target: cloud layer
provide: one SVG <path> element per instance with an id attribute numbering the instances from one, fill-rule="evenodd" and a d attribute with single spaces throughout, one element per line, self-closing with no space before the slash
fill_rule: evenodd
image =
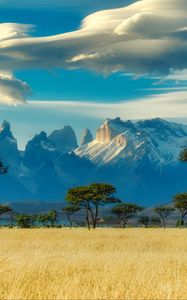
<path id="1" fill-rule="evenodd" d="M 41 67 L 46 68 L 60 67 L 68 69 L 75 68 L 85 68 L 104 73 L 108 73 L 118 71 L 128 72 L 139 75 L 145 74 L 158 75 L 166 75 L 175 70 L 181 70 L 187 68 L 187 60 L 186 56 L 187 48 L 187 4 L 186 0 L 142 0 L 123 8 L 101 11 L 88 16 L 83 21 L 80 30 L 64 34 L 48 37 L 27 38 L 20 36 L 25 34 L 25 28 L 21 31 L 18 36 L 1 42 L 0 53 L 0 67 L 4 70 L 6 66 L 10 69 L 31 68 Z M 15 24 L 15 28 L 21 25 Z"/>
<path id="2" fill-rule="evenodd" d="M 105 74 L 120 71 L 137 75 L 159 76 L 172 79 L 173 74 L 181 74 L 187 67 L 187 0 L 142 0 L 123 8 L 100 11 L 89 16 L 84 19 L 80 29 L 76 31 L 49 37 L 28 37 L 25 35 L 33 29 L 30 25 L 10 24 L 0 24 L 0 65 L 0 69 L 10 71 L 33 68 L 41 68 L 88 69 Z"/>

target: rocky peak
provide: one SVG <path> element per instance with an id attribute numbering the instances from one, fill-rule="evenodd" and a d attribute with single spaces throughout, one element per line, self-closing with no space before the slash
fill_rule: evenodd
<path id="1" fill-rule="evenodd" d="M 62 129 L 53 131 L 48 137 L 50 141 L 52 141 L 55 145 L 59 151 L 64 153 L 66 152 L 70 152 L 77 148 L 78 146 L 77 139 L 74 131 L 71 126 L 64 126 L 64 128 Z"/>
<path id="2" fill-rule="evenodd" d="M 54 144 L 48 139 L 47 134 L 43 131 L 39 134 L 35 135 L 33 139 L 28 142 L 25 149 L 24 159 L 23 161 L 25 166 L 32 168 L 34 167 L 38 167 L 47 159 L 51 159 L 54 155 L 56 152 L 56 148 Z"/>
<path id="3" fill-rule="evenodd" d="M 110 143 L 113 139 L 119 135 L 120 135 L 126 131 L 131 130 L 136 131 L 136 129 L 133 123 L 130 121 L 123 122 L 118 116 L 117 118 L 113 119 L 107 119 L 103 125 L 97 130 L 97 134 L 96 138 L 97 142 L 101 142 Z"/>
<path id="4" fill-rule="evenodd" d="M 0 159 L 2 159 L 4 163 L 10 165 L 10 168 L 14 168 L 20 160 L 20 156 L 17 145 L 17 141 L 14 137 L 11 131 L 11 127 L 9 122 L 4 120 L 0 129 L 0 155 L 1 155 Z"/>
<path id="5" fill-rule="evenodd" d="M 93 136 L 90 130 L 86 128 L 87 129 L 84 129 L 82 134 L 81 141 L 81 146 L 82 146 L 89 143 L 93 141 Z"/>
<path id="6" fill-rule="evenodd" d="M 14 138 L 10 129 L 10 124 L 9 122 L 4 120 L 2 123 L 2 125 L 0 129 L 0 137 L 1 139 L 7 137 L 14 139 Z"/>

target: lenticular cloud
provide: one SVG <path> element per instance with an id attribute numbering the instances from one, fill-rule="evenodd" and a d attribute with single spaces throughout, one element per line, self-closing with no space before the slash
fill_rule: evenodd
<path id="1" fill-rule="evenodd" d="M 28 68 L 53 68 L 58 67 L 66 69 L 74 69 L 81 68 L 94 70 L 101 73 L 107 74 L 113 72 L 120 71 L 137 75 L 147 75 L 168 76 L 172 73 L 187 69 L 187 0 L 142 0 L 123 8 L 101 11 L 88 16 L 83 21 L 79 30 L 63 34 L 46 37 L 31 37 L 26 36 L 26 32 L 32 29 L 29 25 L 9 24 L 0 24 L 6 28 L 7 36 L 0 36 L 0 68 L 4 70 L 14 70 Z"/>

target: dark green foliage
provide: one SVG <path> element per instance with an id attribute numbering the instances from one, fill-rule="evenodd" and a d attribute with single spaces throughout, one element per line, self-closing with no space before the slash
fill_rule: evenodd
<path id="1" fill-rule="evenodd" d="M 162 221 L 163 226 L 165 229 L 166 225 L 165 221 L 166 219 L 175 209 L 171 207 L 165 206 L 159 206 L 155 207 L 154 211 L 159 215 Z"/>
<path id="2" fill-rule="evenodd" d="M 52 210 L 48 212 L 48 219 L 51 226 L 51 227 L 55 227 L 54 226 L 57 220 L 57 211 L 53 210 Z"/>
<path id="3" fill-rule="evenodd" d="M 73 205 L 74 205 L 78 206 L 86 211 L 86 219 L 88 228 L 90 229 L 90 220 L 93 227 L 94 228 L 96 228 L 97 224 L 98 217 L 99 211 L 99 207 L 114 203 L 121 202 L 116 198 L 112 195 L 116 192 L 116 190 L 112 185 L 99 183 L 95 183 L 90 185 L 73 188 L 69 190 L 66 196 L 66 200 Z"/>
<path id="4" fill-rule="evenodd" d="M 131 203 L 122 203 L 112 208 L 111 212 L 116 215 L 117 219 L 117 227 L 124 227 L 126 226 L 129 219 L 133 218 L 136 214 L 144 209 L 144 208 L 135 204 Z"/>
<path id="5" fill-rule="evenodd" d="M 174 200 L 174 205 L 176 209 L 180 212 L 181 216 L 181 225 L 184 221 L 184 217 L 186 216 L 187 212 L 187 193 L 185 192 L 186 193 L 182 193 L 175 195 L 173 202 Z"/>
<path id="6" fill-rule="evenodd" d="M 184 226 L 184 222 L 183 220 L 182 222 L 180 218 L 178 221 L 177 219 L 176 226 L 177 227 L 179 227 Z"/>
<path id="7" fill-rule="evenodd" d="M 0 215 L 2 215 L 6 213 L 12 213 L 13 212 L 11 208 L 7 205 L 0 205 Z"/>
<path id="8" fill-rule="evenodd" d="M 145 226 L 143 227 L 148 227 L 150 221 L 149 216 L 141 216 L 138 221 L 139 224 Z"/>
<path id="9" fill-rule="evenodd" d="M 180 155 L 179 159 L 184 162 L 187 162 L 187 149 L 183 150 L 180 154 Z"/>
<path id="10" fill-rule="evenodd" d="M 36 218 L 36 220 L 39 224 L 40 223 L 45 227 L 47 227 L 49 220 L 48 214 L 40 214 L 42 215 L 38 215 Z"/>
<path id="11" fill-rule="evenodd" d="M 34 226 L 34 223 L 36 219 L 36 217 L 32 215 L 22 214 L 17 214 L 15 218 L 17 225 L 20 228 L 30 228 Z"/>
<path id="12" fill-rule="evenodd" d="M 73 205 L 75 206 L 71 205 L 73 206 L 67 206 L 63 208 L 62 207 L 62 211 L 66 213 L 70 226 L 71 229 L 73 222 L 72 224 L 71 216 L 77 212 L 81 209 L 79 206 Z"/>
<path id="13" fill-rule="evenodd" d="M 8 166 L 5 167 L 1 160 L 0 161 L 0 175 L 3 175 L 7 173 L 8 171 Z"/>
<path id="14" fill-rule="evenodd" d="M 159 217 L 155 216 L 153 216 L 150 218 L 150 222 L 151 226 L 155 227 L 159 227 L 161 225 L 161 221 Z"/>

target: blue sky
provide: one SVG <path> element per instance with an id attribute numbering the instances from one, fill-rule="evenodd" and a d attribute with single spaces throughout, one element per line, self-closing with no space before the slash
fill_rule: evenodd
<path id="1" fill-rule="evenodd" d="M 186 117 L 184 112 L 187 93 L 186 83 L 187 77 L 187 64 L 185 59 L 186 45 L 185 25 L 187 25 L 187 6 L 183 0 L 166 0 L 164 8 L 161 0 L 128 1 L 124 0 L 107 1 L 73 0 L 30 0 L 26 1 L 18 0 L 0 1 L 2 30 L 4 34 L 0 40 L 5 49 L 0 55 L 0 69 L 2 73 L 0 77 L 1 118 L 9 120 L 12 124 L 13 130 L 22 148 L 27 140 L 43 129 L 49 132 L 66 124 L 72 125 L 80 137 L 81 128 L 90 127 L 93 131 L 107 117 L 115 117 L 114 113 L 125 119 L 151 118 L 156 116 L 185 121 Z M 175 14 L 175 21 L 168 19 L 168 11 Z M 93 13 L 97 13 L 89 18 L 82 24 L 82 19 Z M 140 113 L 136 111 L 136 103 L 141 103 Z M 76 101 L 81 109 L 77 112 Z M 27 36 L 35 37 L 31 42 Z M 98 13 L 106 8 L 107 12 Z M 27 100 L 28 105 L 21 105 Z M 61 35 L 50 39 L 50 36 Z M 116 8 L 121 8 L 117 11 L 112 11 Z M 135 3 L 133 7 L 128 5 Z M 132 102 L 134 109 L 132 114 Z M 82 31 L 78 30 L 82 26 Z"/>

